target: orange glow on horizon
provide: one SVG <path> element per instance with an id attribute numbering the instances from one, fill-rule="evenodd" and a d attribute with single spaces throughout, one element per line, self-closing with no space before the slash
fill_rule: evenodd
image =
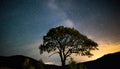
<path id="1" fill-rule="evenodd" d="M 86 56 L 79 56 L 73 55 L 74 60 L 78 62 L 83 62 L 97 59 L 107 54 L 111 53 L 120 52 L 120 44 L 116 45 L 117 44 L 108 44 L 110 45 L 105 44 L 101 44 L 100 46 L 99 44 L 99 48 L 98 46 L 99 50 L 92 51 L 92 53 L 95 55 L 91 57 L 90 58 Z"/>

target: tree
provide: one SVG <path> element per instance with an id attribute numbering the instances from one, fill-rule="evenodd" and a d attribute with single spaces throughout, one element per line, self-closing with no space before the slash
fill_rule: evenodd
<path id="1" fill-rule="evenodd" d="M 85 36 L 80 33 L 76 29 L 72 28 L 65 27 L 63 26 L 58 26 L 60 27 L 53 28 L 49 30 L 47 34 L 43 37 L 43 44 L 41 44 L 39 48 L 40 50 L 40 54 L 41 54 L 46 51 L 46 52 L 51 53 L 51 52 L 54 53 L 49 56 L 52 56 L 54 54 L 59 54 L 61 61 L 63 69 L 65 69 L 65 67 L 66 59 L 72 55 L 70 54 L 75 54 L 83 56 L 89 56 L 89 57 L 93 55 L 90 51 L 93 50 L 97 50 L 98 48 L 97 49 L 98 44 Z"/>

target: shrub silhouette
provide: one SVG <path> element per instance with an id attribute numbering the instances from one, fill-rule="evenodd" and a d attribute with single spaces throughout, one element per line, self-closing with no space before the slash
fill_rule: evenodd
<path id="1" fill-rule="evenodd" d="M 38 65 L 37 65 L 39 69 L 44 69 L 44 63 L 40 58 Z"/>
<path id="2" fill-rule="evenodd" d="M 69 69 L 77 69 L 77 64 L 71 57 L 71 60 L 69 62 Z"/>
<path id="3" fill-rule="evenodd" d="M 23 63 L 23 69 L 44 69 L 44 64 L 42 60 L 39 60 L 39 62 L 36 62 L 32 61 L 28 58 L 26 58 Z"/>
<path id="4" fill-rule="evenodd" d="M 81 63 L 82 64 L 77 64 L 71 57 L 71 60 L 69 62 L 69 69 L 87 69 L 86 66 Z"/>
<path id="5" fill-rule="evenodd" d="M 35 69 L 35 67 L 30 63 L 30 59 L 28 58 L 26 58 L 23 64 L 23 68 L 26 69 Z"/>

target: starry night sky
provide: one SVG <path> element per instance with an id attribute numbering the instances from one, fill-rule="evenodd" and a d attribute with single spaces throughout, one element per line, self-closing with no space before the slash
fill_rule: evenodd
<path id="1" fill-rule="evenodd" d="M 79 62 L 96 59 L 97 58 L 102 56 L 102 55 L 115 52 L 120 51 L 120 1 L 118 0 L 0 0 L 0 56 L 20 55 L 23 55 L 32 57 L 36 59 L 41 59 L 45 62 L 49 62 L 53 63 L 60 64 L 59 60 L 60 61 L 58 56 L 56 55 L 52 57 L 48 57 L 48 54 L 46 53 L 42 55 L 39 54 L 39 50 L 38 48 L 39 46 L 42 42 L 42 38 L 48 31 L 50 29 L 61 25 L 69 27 L 73 27 L 83 34 L 87 36 L 98 43 L 99 45 L 99 49 L 101 50 L 95 51 L 92 53 L 96 54 L 91 58 L 75 56 L 73 55 L 74 58 L 77 58 L 78 63 Z"/>

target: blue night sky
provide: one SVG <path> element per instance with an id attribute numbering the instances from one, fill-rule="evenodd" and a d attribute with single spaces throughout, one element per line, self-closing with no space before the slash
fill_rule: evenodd
<path id="1" fill-rule="evenodd" d="M 101 49 L 92 53 L 97 54 L 92 58 L 73 56 L 75 58 L 79 58 L 77 61 L 81 62 L 84 61 L 95 59 L 102 56 L 102 55 L 115 52 L 120 51 L 120 25 L 120 1 L 118 0 L 0 0 L 0 56 L 22 55 L 28 56 L 37 59 L 41 59 L 45 62 L 60 64 L 60 60 L 58 56 L 59 55 L 51 56 L 53 57 L 48 57 L 49 53 L 45 53 L 42 55 L 39 54 L 39 46 L 42 42 L 42 38 L 48 31 L 50 29 L 61 25 L 69 27 L 73 27 L 83 34 L 87 36 L 95 41 L 99 44 L 99 49 Z"/>

